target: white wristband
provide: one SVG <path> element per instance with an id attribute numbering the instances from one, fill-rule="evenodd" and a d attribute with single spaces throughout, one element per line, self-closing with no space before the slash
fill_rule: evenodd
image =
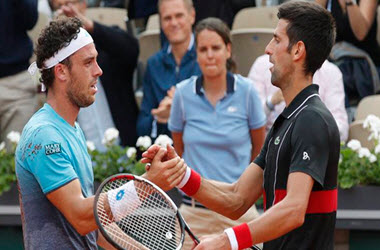
<path id="1" fill-rule="evenodd" d="M 234 230 L 231 228 L 227 228 L 229 229 L 225 229 L 224 231 L 227 235 L 231 246 L 231 250 L 238 250 L 239 248 L 238 249 L 238 244 Z"/>
<path id="2" fill-rule="evenodd" d="M 187 183 L 191 175 L 191 171 L 190 167 L 187 166 L 186 172 L 183 178 L 179 184 L 178 183 L 177 188 L 181 188 L 185 186 Z"/>
<path id="3" fill-rule="evenodd" d="M 119 221 L 123 218 L 129 214 L 133 213 L 141 204 L 141 202 L 136 192 L 133 181 L 131 181 L 114 190 L 108 191 L 108 201 L 113 215 L 115 219 L 115 221 Z"/>

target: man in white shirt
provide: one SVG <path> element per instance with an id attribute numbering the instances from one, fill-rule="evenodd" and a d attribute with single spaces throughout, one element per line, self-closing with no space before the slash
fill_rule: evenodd
<path id="1" fill-rule="evenodd" d="M 344 90 L 342 74 L 338 67 L 326 60 L 323 64 L 320 69 L 316 71 L 313 77 L 313 83 L 319 85 L 319 92 L 321 99 L 332 114 L 336 121 L 339 129 L 341 141 L 346 141 L 348 137 L 348 131 L 349 127 L 347 115 L 344 104 L 344 99 L 345 95 Z M 267 118 L 266 130 L 269 131 L 278 115 L 282 112 L 285 107 L 285 103 L 280 89 L 277 87 L 271 84 L 271 73 L 269 69 L 273 65 L 269 61 L 269 55 L 262 55 L 256 59 L 251 68 L 248 76 L 253 82 L 259 93 Z"/>

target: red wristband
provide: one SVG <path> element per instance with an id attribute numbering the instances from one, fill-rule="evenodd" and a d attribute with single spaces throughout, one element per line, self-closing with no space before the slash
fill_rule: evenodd
<path id="1" fill-rule="evenodd" d="M 193 195 L 197 192 L 200 187 L 201 183 L 201 177 L 197 172 L 192 169 L 191 170 L 191 174 L 189 179 L 185 185 L 185 186 L 180 189 L 188 195 L 188 196 L 192 196 Z"/>
<path id="2" fill-rule="evenodd" d="M 237 242 L 238 242 L 238 247 L 239 249 L 243 249 L 250 248 L 253 244 L 253 243 L 249 227 L 247 224 L 248 223 L 243 223 L 242 225 L 236 226 L 232 228 L 235 234 Z"/>

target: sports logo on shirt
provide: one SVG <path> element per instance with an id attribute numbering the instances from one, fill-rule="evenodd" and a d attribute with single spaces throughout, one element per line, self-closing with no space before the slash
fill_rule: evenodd
<path id="1" fill-rule="evenodd" d="M 310 158 L 307 152 L 304 151 L 303 154 L 303 160 L 310 160 Z"/>
<path id="2" fill-rule="evenodd" d="M 275 139 L 274 144 L 277 145 L 280 143 L 280 137 L 279 136 Z"/>
<path id="3" fill-rule="evenodd" d="M 49 144 L 44 146 L 45 148 L 45 154 L 48 155 L 59 153 L 61 153 L 61 144 L 59 143 L 55 143 L 53 144 Z"/>
<path id="4" fill-rule="evenodd" d="M 234 106 L 229 106 L 227 110 L 228 112 L 233 113 L 237 111 L 237 108 Z"/>

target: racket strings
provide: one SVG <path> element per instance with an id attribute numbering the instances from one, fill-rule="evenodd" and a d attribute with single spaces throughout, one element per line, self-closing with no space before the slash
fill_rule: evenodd
<path id="1" fill-rule="evenodd" d="M 106 212 L 106 208 L 104 206 L 104 202 L 98 202 L 98 217 L 108 235 L 121 246 L 126 249 L 177 249 L 181 242 L 182 234 L 182 229 L 177 217 L 177 212 L 166 198 L 151 185 L 142 181 L 134 180 L 134 189 L 140 199 L 130 199 L 135 204 L 128 204 L 128 212 L 122 215 L 118 214 L 117 218 L 123 218 L 115 222 L 114 216 Z M 128 182 L 124 179 L 118 179 L 108 183 L 103 187 L 102 191 L 105 195 L 102 197 L 106 197 L 107 192 L 117 189 Z M 128 199 L 129 192 L 124 194 Z M 111 202 L 114 200 L 107 200 Z"/>

